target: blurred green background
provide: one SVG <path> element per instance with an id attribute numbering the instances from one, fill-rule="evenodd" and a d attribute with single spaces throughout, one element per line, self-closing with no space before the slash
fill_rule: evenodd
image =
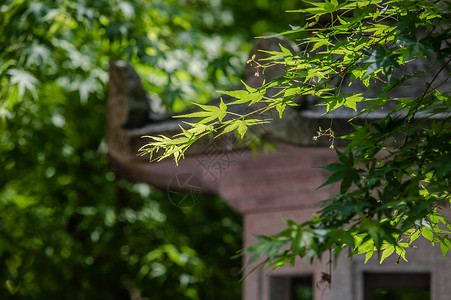
<path id="1" fill-rule="evenodd" d="M 108 167 L 104 139 L 108 73 L 108 60 L 126 60 L 136 67 L 148 91 L 160 96 L 168 111 L 184 110 L 191 101 L 206 102 L 215 96 L 215 91 L 231 88 L 239 84 L 253 38 L 266 32 L 288 31 L 290 25 L 301 25 L 303 21 L 299 15 L 287 14 L 285 10 L 299 8 L 301 1 L 183 0 L 154 1 L 88 0 L 79 1 L 63 0 L 3 0 L 0 4 L 0 287 L 0 299 L 241 299 L 241 259 L 230 259 L 241 247 L 241 218 L 218 197 L 206 197 L 194 207 L 178 208 L 169 201 L 167 193 L 144 184 L 132 184 L 118 178 Z"/>

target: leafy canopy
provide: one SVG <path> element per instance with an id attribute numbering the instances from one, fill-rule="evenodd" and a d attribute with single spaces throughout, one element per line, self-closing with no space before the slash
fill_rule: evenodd
<path id="1" fill-rule="evenodd" d="M 249 125 L 265 122 L 255 116 L 266 111 L 276 109 L 281 116 L 295 96 L 314 96 L 326 112 L 332 114 L 339 109 L 351 109 L 355 113 L 349 120 L 354 126 L 354 132 L 340 138 L 349 142 L 342 152 L 336 150 L 338 161 L 322 168 L 333 173 L 324 185 L 340 182 L 340 193 L 323 202 L 317 216 L 302 224 L 287 220 L 288 229 L 274 236 L 259 236 L 259 242 L 244 251 L 252 254 L 249 264 L 264 255 L 263 265 L 278 267 L 288 263 L 293 264 L 296 257 L 320 258 L 325 251 L 333 251 L 336 257 L 346 246 L 350 255 L 365 254 L 367 260 L 377 251 L 381 262 L 392 254 L 406 260 L 406 249 L 413 246 L 415 240 L 421 236 L 433 244 L 439 244 L 444 256 L 451 248 L 451 222 L 439 213 L 442 207 L 449 207 L 451 184 L 451 97 L 449 87 L 450 40 L 451 32 L 449 13 L 451 1 L 359 1 L 355 0 L 343 1 L 332 0 L 321 2 L 309 2 L 310 7 L 291 12 L 309 15 L 303 26 L 291 26 L 292 30 L 283 34 L 296 33 L 304 37 L 298 42 L 303 50 L 294 54 L 280 45 L 280 51 L 270 52 L 271 57 L 265 67 L 277 64 L 285 66 L 286 74 L 256 89 L 246 86 L 242 91 L 222 92 L 237 99 L 229 103 L 221 102 L 220 107 L 200 106 L 201 111 L 185 116 L 200 119 L 175 137 L 153 137 L 151 142 L 140 150 L 142 154 L 153 153 L 158 150 L 164 151 L 160 158 L 172 156 L 178 161 L 189 146 L 202 136 L 212 133 L 216 137 L 226 132 L 235 131 L 242 137 Z M 253 112 L 245 115 L 235 115 L 230 108 L 237 104 L 260 105 Z M 376 114 L 383 106 L 386 110 L 381 118 L 358 125 L 353 123 L 356 117 L 363 118 Z M 320 130 L 314 139 L 326 135 L 337 138 L 332 128 Z M 416 95 L 401 93 L 406 86 L 419 88 L 421 92 Z M 280 92 L 270 98 L 265 91 L 276 86 Z M 410 67 L 418 63 L 428 66 L 424 68 Z M 365 87 L 356 92 L 355 86 Z M 235 118 L 223 118 L 228 114 Z"/>
<path id="2" fill-rule="evenodd" d="M 246 46 L 233 23 L 232 12 L 219 1 L 139 0 L 1 0 L 0 5 L 0 261 L 0 299 L 127 299 L 131 297 L 165 299 L 238 299 L 241 293 L 238 281 L 240 263 L 222 259 L 231 256 L 240 244 L 241 220 L 220 199 L 210 198 L 195 207 L 181 209 L 171 203 L 167 193 L 139 184 L 132 184 L 116 178 L 108 164 L 104 140 L 108 60 L 126 60 L 135 66 L 143 76 L 147 88 L 162 96 L 168 109 L 176 110 L 187 106 L 181 99 L 187 97 L 205 101 L 210 98 L 214 85 L 219 84 L 227 88 L 235 84 L 241 71 L 237 66 Z M 228 28 L 229 36 L 214 30 Z"/>

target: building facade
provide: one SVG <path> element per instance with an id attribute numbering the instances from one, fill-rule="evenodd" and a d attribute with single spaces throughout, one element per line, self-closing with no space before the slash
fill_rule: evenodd
<path id="1" fill-rule="evenodd" d="M 140 136 L 164 134 L 170 136 L 178 132 L 181 119 L 173 120 L 168 117 L 152 115 L 148 98 L 136 73 L 132 67 L 122 62 L 110 62 L 110 95 L 108 103 L 107 137 L 108 153 L 112 168 L 122 177 L 135 182 L 145 182 L 163 189 L 186 191 L 190 193 L 194 202 L 200 193 L 216 193 L 244 217 L 244 248 L 256 242 L 255 234 L 275 234 L 286 228 L 284 218 L 300 222 L 308 220 L 319 210 L 318 202 L 337 194 L 337 187 L 332 185 L 316 190 L 328 177 L 328 172 L 314 167 L 328 164 L 336 159 L 336 152 L 330 149 L 328 140 L 316 142 L 311 139 L 320 125 L 327 129 L 330 119 L 308 103 L 309 99 L 299 99 L 306 109 L 287 111 L 282 121 L 276 120 L 266 128 L 257 128 L 255 133 L 278 150 L 271 152 L 260 151 L 255 156 L 241 142 L 229 134 L 213 141 L 205 139 L 194 145 L 176 167 L 172 159 L 150 164 L 147 158 L 139 158 L 136 154 L 145 141 Z M 258 269 L 246 277 L 243 283 L 243 300 L 340 300 L 421 299 L 444 300 L 451 299 L 451 256 L 443 258 L 439 246 L 432 247 L 418 239 L 418 249 L 408 249 L 407 256 L 409 262 L 399 261 L 393 256 L 380 265 L 376 254 L 366 265 L 363 256 L 347 257 L 344 250 L 337 261 L 333 261 L 328 253 L 321 261 L 298 261 L 294 267 L 286 266 L 276 270 Z M 257 41 L 249 56 L 263 59 L 265 54 L 257 50 L 278 50 L 279 42 L 286 48 L 297 51 L 296 46 L 276 37 Z M 278 66 L 256 77 L 257 70 L 248 65 L 246 83 L 256 88 L 264 81 L 276 77 L 284 71 Z M 351 130 L 346 112 L 334 115 L 335 129 L 341 133 Z M 377 113 L 369 118 L 378 118 Z"/>

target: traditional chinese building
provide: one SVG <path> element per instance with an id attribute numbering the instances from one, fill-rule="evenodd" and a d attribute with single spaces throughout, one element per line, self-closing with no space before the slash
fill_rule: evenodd
<path id="1" fill-rule="evenodd" d="M 234 209 L 244 216 L 244 248 L 256 242 L 255 234 L 275 234 L 287 228 L 282 219 L 290 219 L 300 222 L 308 220 L 318 210 L 317 203 L 332 196 L 337 192 L 334 186 L 314 190 L 328 178 L 328 173 L 313 166 L 326 165 L 336 159 L 336 153 L 329 148 L 329 140 L 312 141 L 319 126 L 327 129 L 331 119 L 310 103 L 309 99 L 298 99 L 302 107 L 286 111 L 283 120 L 275 119 L 269 126 L 253 129 L 256 136 L 278 149 L 272 152 L 258 151 L 255 156 L 241 141 L 235 139 L 233 135 L 225 135 L 213 141 L 206 139 L 194 144 L 177 167 L 172 159 L 149 163 L 148 157 L 137 157 L 138 150 L 146 141 L 141 136 L 163 134 L 169 136 L 178 133 L 182 120 L 156 114 L 151 109 L 151 101 L 147 95 L 138 76 L 132 67 L 122 62 L 111 62 L 110 67 L 110 94 L 108 103 L 107 136 L 108 153 L 111 165 L 117 174 L 133 182 L 145 182 L 158 188 L 192 193 L 179 206 L 196 204 L 201 193 L 212 193 L 220 196 Z M 375 257 L 365 264 L 359 255 L 349 260 L 344 253 L 333 263 L 327 255 L 320 261 L 309 262 L 299 261 L 294 267 L 288 266 L 276 270 L 258 269 L 245 279 L 243 285 L 243 300 L 286 300 L 313 299 L 317 300 L 338 299 L 360 300 L 397 299 L 398 291 L 408 298 L 401 299 L 422 299 L 445 300 L 451 299 L 451 257 L 444 259 L 439 248 L 425 245 L 407 252 L 408 263 L 401 260 L 398 264 L 393 256 L 381 265 Z M 252 87 L 258 87 L 264 81 L 282 75 L 283 69 L 276 67 L 266 70 L 264 74 L 253 65 L 247 65 L 245 82 Z M 257 50 L 279 50 L 279 43 L 295 52 L 297 48 L 286 41 L 278 38 L 258 39 L 249 56 L 256 55 L 256 59 L 262 59 L 265 54 Z M 350 130 L 346 110 L 334 113 L 334 129 L 342 134 Z M 378 118 L 378 114 L 374 114 L 369 118 Z"/>

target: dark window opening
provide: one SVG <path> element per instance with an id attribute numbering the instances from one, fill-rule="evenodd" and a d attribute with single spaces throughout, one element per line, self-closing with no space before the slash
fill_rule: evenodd
<path id="1" fill-rule="evenodd" d="M 430 300 L 430 273 L 368 273 L 364 272 L 364 300 Z"/>
<path id="2" fill-rule="evenodd" d="M 313 277 L 310 273 L 305 275 L 289 276 L 271 276 L 270 283 L 270 300 L 313 300 Z"/>
<path id="3" fill-rule="evenodd" d="M 305 276 L 301 277 L 292 277 L 291 280 L 291 300 L 313 300 L 313 276 Z"/>

